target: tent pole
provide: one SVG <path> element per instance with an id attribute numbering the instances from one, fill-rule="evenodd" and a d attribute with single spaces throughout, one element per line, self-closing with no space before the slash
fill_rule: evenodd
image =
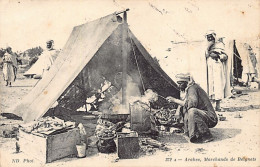
<path id="1" fill-rule="evenodd" d="M 127 21 L 127 13 L 125 10 L 123 13 L 123 17 L 124 23 L 123 21 L 122 38 L 122 63 L 123 67 L 122 72 L 122 104 L 125 109 L 127 108 L 127 97 L 126 99 L 127 94 L 126 90 L 127 86 L 127 57 L 129 52 L 127 51 L 129 50 L 127 44 L 126 39 L 127 41 L 127 30 L 128 26 Z"/>
<path id="2" fill-rule="evenodd" d="M 84 98 L 83 101 L 84 99 L 84 103 L 86 111 L 87 113 L 87 102 L 86 101 L 87 97 L 85 88 L 85 84 L 84 73 L 84 68 L 81 73 L 81 79 L 83 87 L 82 85 L 83 89 L 84 96 L 83 94 Z"/>
<path id="3" fill-rule="evenodd" d="M 237 65 L 238 61 L 236 57 L 235 67 L 236 71 L 236 78 L 238 84 L 238 70 Z M 233 52 L 236 56 L 235 50 L 236 46 L 236 42 L 234 39 L 233 44 Z M 234 57 L 234 56 L 233 55 L 233 57 Z"/>

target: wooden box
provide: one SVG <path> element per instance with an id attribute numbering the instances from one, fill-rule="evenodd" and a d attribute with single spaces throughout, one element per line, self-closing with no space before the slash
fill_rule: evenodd
<path id="1" fill-rule="evenodd" d="M 117 153 L 119 158 L 122 159 L 134 159 L 139 157 L 139 151 L 140 149 L 138 135 L 136 132 L 131 132 L 129 133 L 117 133 Z"/>
<path id="2" fill-rule="evenodd" d="M 48 163 L 53 161 L 59 159 L 66 157 L 70 155 L 77 155 L 76 144 L 80 143 L 80 137 L 79 130 L 76 128 L 69 130 L 67 132 L 46 136 L 48 137 L 39 136 L 32 134 L 27 133 L 21 130 L 19 130 L 19 142 L 21 151 L 28 155 L 33 157 L 45 163 Z"/>

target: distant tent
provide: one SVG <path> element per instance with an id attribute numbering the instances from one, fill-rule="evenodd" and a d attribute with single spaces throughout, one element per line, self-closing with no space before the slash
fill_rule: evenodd
<path id="1" fill-rule="evenodd" d="M 47 53 L 47 54 L 51 54 L 52 56 L 53 57 L 49 57 L 44 55 L 40 55 L 39 58 L 32 66 L 28 71 L 23 74 L 23 75 L 27 77 L 30 76 L 31 76 L 31 77 L 35 75 L 40 76 L 43 74 L 43 70 L 47 68 L 47 66 L 51 66 L 56 58 L 56 50 L 51 50 L 53 51 L 49 51 L 52 53 Z M 46 51 L 42 53 L 42 54 L 46 54 L 46 52 Z"/>
<path id="2" fill-rule="evenodd" d="M 113 14 L 88 23 L 74 27 L 74 28 L 67 42 L 46 77 L 41 80 L 13 111 L 14 114 L 22 117 L 24 121 L 30 121 L 38 119 L 46 113 L 53 104 L 57 101 L 58 105 L 68 109 L 68 110 L 75 111 L 80 107 L 85 104 L 86 98 L 90 97 L 94 94 L 93 90 L 97 90 L 105 79 L 113 83 L 115 75 L 123 70 L 122 61 L 122 32 L 124 28 L 121 17 Z M 179 92 L 175 83 L 160 67 L 153 59 L 148 52 L 134 35 L 127 26 L 128 36 L 125 41 L 129 48 L 127 55 L 127 74 L 137 83 L 142 95 L 146 89 L 151 89 L 165 97 L 170 96 L 179 97 Z"/>
<path id="3" fill-rule="evenodd" d="M 242 60 L 237 48 L 236 43 L 236 41 L 234 41 L 233 50 L 233 75 L 235 79 L 236 77 L 237 81 L 239 77 L 241 80 L 242 76 L 243 67 L 242 64 Z"/>
<path id="4" fill-rule="evenodd" d="M 238 79 L 238 78 L 242 80 L 240 81 L 247 82 L 247 73 L 251 73 L 255 74 L 256 77 L 258 77 L 259 65 L 258 63 L 256 50 L 252 49 L 252 47 L 247 42 L 235 41 L 234 39 L 234 48 L 233 53 L 234 51 L 233 58 L 233 76 Z M 249 52 L 249 47 L 252 50 L 250 51 Z"/>

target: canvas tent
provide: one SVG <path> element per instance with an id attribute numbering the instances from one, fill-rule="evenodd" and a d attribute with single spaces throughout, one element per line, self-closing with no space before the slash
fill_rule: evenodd
<path id="1" fill-rule="evenodd" d="M 42 56 L 41 54 L 39 57 L 39 58 L 32 66 L 28 71 L 24 73 L 24 76 L 32 76 L 36 75 L 41 76 L 43 74 L 43 70 L 47 68 L 47 67 L 52 65 L 54 60 L 57 58 L 55 56 L 56 50 L 52 50 L 50 51 L 44 51 Z M 49 54 L 52 56 L 47 56 L 43 54 Z M 50 52 L 52 53 L 49 53 Z"/>
<path id="2" fill-rule="evenodd" d="M 238 81 L 238 78 L 242 78 L 242 70 L 243 72 L 242 60 L 240 54 L 236 45 L 236 41 L 234 41 L 233 50 L 234 51 L 233 56 L 233 73 L 234 79 L 235 77 Z"/>
<path id="3" fill-rule="evenodd" d="M 258 78 L 259 66 L 259 57 L 257 53 L 257 48 L 247 42 L 243 42 L 239 40 L 234 40 L 234 54 L 233 59 L 234 57 L 233 65 L 233 69 L 234 77 L 238 79 L 238 78 L 242 79 L 243 83 L 247 81 L 247 73 L 254 73 Z M 247 49 L 249 49 L 249 46 L 252 50 L 251 52 Z"/>
<path id="4" fill-rule="evenodd" d="M 179 97 L 179 93 L 177 86 L 171 78 L 164 72 L 134 35 L 127 26 L 127 36 L 126 40 L 122 40 L 122 32 L 125 30 L 123 25 L 122 18 L 113 14 L 88 23 L 74 27 L 74 28 L 67 42 L 46 77 L 41 80 L 13 111 L 14 114 L 22 117 L 24 121 L 30 121 L 38 119 L 46 113 L 57 100 L 59 105 L 70 110 L 75 110 L 83 105 L 86 98 L 93 95 L 93 90 L 97 90 L 105 78 L 113 83 L 113 79 L 116 73 L 121 72 L 125 66 L 122 65 L 122 43 L 125 43 L 128 48 L 126 65 L 127 74 L 137 83 L 142 94 L 145 89 L 151 89 L 155 91 L 159 94 L 165 97 L 170 96 Z"/>

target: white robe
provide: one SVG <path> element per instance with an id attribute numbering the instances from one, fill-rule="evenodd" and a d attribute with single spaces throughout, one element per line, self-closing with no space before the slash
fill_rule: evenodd
<path id="1" fill-rule="evenodd" d="M 250 57 L 251 56 L 253 55 L 250 55 L 250 51 L 248 50 L 248 46 L 243 44 L 239 44 L 238 47 L 238 49 L 242 62 L 241 61 L 243 68 L 242 77 L 242 81 L 246 83 L 249 81 L 251 81 L 252 78 L 248 78 L 249 76 L 249 74 L 256 74 L 256 69 Z"/>
<path id="2" fill-rule="evenodd" d="M 208 89 L 208 94 L 210 98 L 210 99 L 219 100 L 225 98 L 225 90 L 226 84 L 229 84 L 229 82 L 227 82 L 227 66 L 226 64 L 227 60 L 221 62 L 220 59 L 216 60 L 215 60 L 210 57 L 208 57 L 206 61 L 207 61 L 207 71 Z M 221 59 L 226 56 L 225 54 L 222 54 L 220 50 L 224 51 L 223 45 L 220 43 L 216 43 L 215 46 L 214 51 L 218 52 Z"/>
<path id="3" fill-rule="evenodd" d="M 208 58 L 207 62 L 208 66 L 208 94 L 211 99 L 220 100 L 224 98 L 224 93 L 226 81 L 225 71 L 226 71 L 224 63 L 219 60 L 218 61 L 211 59 L 213 58 Z"/>
<path id="4" fill-rule="evenodd" d="M 14 69 L 13 64 L 13 59 L 11 54 L 6 53 L 4 56 L 3 68 L 3 72 L 4 80 L 7 81 L 11 82 L 14 81 L 15 77 Z"/>

